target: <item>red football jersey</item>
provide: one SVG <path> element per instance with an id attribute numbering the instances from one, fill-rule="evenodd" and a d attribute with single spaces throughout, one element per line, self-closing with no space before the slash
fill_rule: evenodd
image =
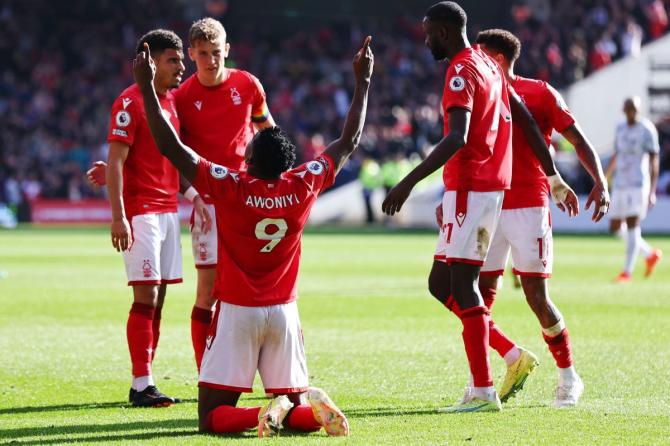
<path id="1" fill-rule="evenodd" d="M 265 121 L 269 115 L 265 94 L 259 80 L 246 71 L 232 69 L 228 69 L 229 78 L 216 87 L 206 87 L 202 85 L 195 74 L 188 78 L 174 93 L 182 129 L 181 136 L 183 142 L 203 157 L 217 164 L 223 165 L 234 170 L 245 170 L 244 155 L 247 145 L 254 133 L 253 124 Z"/>
<path id="2" fill-rule="evenodd" d="M 219 300 L 241 306 L 268 306 L 291 302 L 297 298 L 297 281 L 301 251 L 301 237 L 311 209 L 318 195 L 333 183 L 335 175 L 333 162 L 326 154 L 283 174 L 279 180 L 265 180 L 253 177 L 242 171 L 234 171 L 201 158 L 194 183 L 197 189 L 209 194 L 215 204 L 218 236 L 218 259 L 215 288 L 213 294 Z"/>
<path id="3" fill-rule="evenodd" d="M 508 93 L 508 85 L 499 65 L 485 54 L 475 45 L 460 52 L 452 59 L 446 74 L 442 103 L 445 136 L 449 133 L 448 118 L 448 111 L 455 107 L 465 108 L 471 112 L 471 118 L 467 141 L 445 165 L 443 173 L 443 178 L 446 190 L 463 190 L 484 192 L 508 189 L 510 185 L 512 157 L 511 148 L 511 116 Z"/>
<path id="4" fill-rule="evenodd" d="M 107 142 L 117 141 L 128 145 L 130 149 L 123 167 L 123 195 L 125 212 L 128 219 L 140 214 L 177 212 L 177 195 L 179 191 L 179 175 L 177 169 L 159 151 L 154 142 L 145 116 L 142 95 L 137 85 L 133 84 L 125 90 L 115 101 L 112 107 L 110 127 Z M 173 97 L 169 91 L 166 95 L 158 95 L 163 114 L 168 118 L 175 130 L 179 131 L 179 121 Z"/>
<path id="5" fill-rule="evenodd" d="M 504 209 L 548 206 L 549 187 L 546 176 L 539 161 L 532 151 L 522 130 L 518 125 L 513 125 L 513 149 L 512 180 L 511 189 L 505 192 L 503 204 Z M 515 91 L 525 104 L 538 124 L 547 144 L 549 145 L 553 129 L 560 132 L 574 124 L 575 120 L 559 93 L 544 81 L 524 78 L 517 76 L 511 83 Z"/>

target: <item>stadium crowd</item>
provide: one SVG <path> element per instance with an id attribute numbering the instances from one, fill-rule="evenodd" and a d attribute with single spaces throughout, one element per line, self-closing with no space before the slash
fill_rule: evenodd
<path id="1" fill-rule="evenodd" d="M 98 2 L 94 10 L 85 0 L 72 0 L 66 9 L 46 0 L 34 0 L 29 4 L 17 1 L 4 2 L 0 9 L 0 56 L 5 62 L 0 68 L 0 201 L 17 208 L 37 197 L 77 200 L 103 193 L 88 186 L 82 174 L 93 160 L 106 159 L 106 135 L 112 99 L 132 81 L 129 61 L 138 36 L 150 28 L 167 27 L 184 37 L 192 20 L 204 15 L 216 15 L 226 9 L 199 9 L 188 3 L 143 0 L 132 4 L 124 0 Z M 334 140 L 347 109 L 352 83 L 350 68 L 350 50 L 362 40 L 363 32 L 373 35 L 377 64 L 361 153 L 381 161 L 420 153 L 440 138 L 443 129 L 439 109 L 444 65 L 436 65 L 424 45 L 421 27 L 414 13 L 391 22 L 380 20 L 368 20 L 295 32 L 280 39 L 259 38 L 257 28 L 238 24 L 229 36 L 232 48 L 228 63 L 252 72 L 262 80 L 274 119 L 293 136 L 305 159 L 324 149 L 324 141 Z M 536 0 L 515 3 L 506 22 L 501 23 L 521 37 L 525 48 L 516 71 L 521 74 L 544 79 L 561 88 L 621 57 L 639 52 L 640 45 L 665 33 L 668 26 L 668 0 L 611 0 L 565 1 Z M 670 125 L 662 125 L 661 170 L 670 171 Z M 341 174 L 340 183 L 356 177 L 360 161 Z M 193 64 L 187 60 L 187 73 L 193 72 Z M 139 7 L 143 14 L 127 13 Z M 40 15 L 30 13 L 40 8 Z M 587 185 L 575 189 L 585 191 Z"/>

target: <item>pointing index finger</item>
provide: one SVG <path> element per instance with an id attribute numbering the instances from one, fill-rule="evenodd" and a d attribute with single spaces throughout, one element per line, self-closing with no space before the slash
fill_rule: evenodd
<path id="1" fill-rule="evenodd" d="M 368 48 L 370 44 L 372 38 L 369 34 L 365 39 L 363 43 L 362 52 L 365 52 Z"/>

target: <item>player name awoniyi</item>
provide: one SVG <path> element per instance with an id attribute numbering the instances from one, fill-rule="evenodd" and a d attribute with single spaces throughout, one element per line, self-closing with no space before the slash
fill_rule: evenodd
<path id="1" fill-rule="evenodd" d="M 249 195 L 244 203 L 248 206 L 264 209 L 284 208 L 301 203 L 296 193 L 289 195 L 282 195 L 275 197 L 266 197 Z"/>

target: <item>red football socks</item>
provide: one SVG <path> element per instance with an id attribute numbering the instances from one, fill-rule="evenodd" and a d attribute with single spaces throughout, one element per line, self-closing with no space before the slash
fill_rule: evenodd
<path id="1" fill-rule="evenodd" d="M 489 320 L 489 344 L 502 358 L 516 345 L 513 341 L 505 335 L 492 319 Z M 485 288 L 479 287 L 480 291 L 486 307 L 490 311 L 496 296 L 496 288 Z"/>
<path id="2" fill-rule="evenodd" d="M 551 337 L 543 333 L 544 340 L 547 344 L 550 351 L 554 358 L 558 368 L 566 368 L 573 365 L 569 335 L 567 329 L 563 329 L 557 336 Z"/>
<path id="3" fill-rule="evenodd" d="M 314 432 L 320 430 L 321 425 L 314 416 L 311 406 L 303 403 L 302 405 L 296 406 L 290 411 L 284 423 L 287 428 L 305 432 Z"/>
<path id="4" fill-rule="evenodd" d="M 510 338 L 508 338 L 489 316 L 489 346 L 495 350 L 502 358 L 516 345 Z M 461 318 L 461 311 L 453 296 L 450 296 L 444 305 L 458 317 Z M 495 290 L 491 293 L 490 289 L 480 289 L 488 308 L 488 303 L 492 304 L 495 297 Z"/>
<path id="5" fill-rule="evenodd" d="M 133 303 L 129 315 L 127 323 L 127 338 L 131 359 L 133 376 L 137 377 L 151 375 L 151 370 L 152 352 L 154 343 L 152 326 L 154 314 L 154 306 L 138 303 Z"/>
<path id="6" fill-rule="evenodd" d="M 206 341 L 213 315 L 211 310 L 194 306 L 192 310 L 191 319 L 191 334 L 196 363 L 199 371 L 206 344 Z"/>
<path id="7" fill-rule="evenodd" d="M 153 339 L 152 362 L 155 357 L 157 346 L 159 341 L 160 333 L 160 329 L 162 313 L 162 307 L 155 307 L 154 312 L 152 324 Z"/>
<path id="8" fill-rule="evenodd" d="M 220 405 L 208 413 L 206 423 L 208 430 L 215 433 L 238 433 L 257 427 L 259 423 L 258 418 L 261 407 L 245 408 L 247 407 L 237 407 L 225 405 Z"/>
<path id="9" fill-rule="evenodd" d="M 474 383 L 474 387 L 489 387 L 493 385 L 488 355 L 489 335 L 489 318 L 488 311 L 483 305 L 462 310 L 460 316 L 463 326 L 463 330 L 462 335 L 469 364 Z"/>

